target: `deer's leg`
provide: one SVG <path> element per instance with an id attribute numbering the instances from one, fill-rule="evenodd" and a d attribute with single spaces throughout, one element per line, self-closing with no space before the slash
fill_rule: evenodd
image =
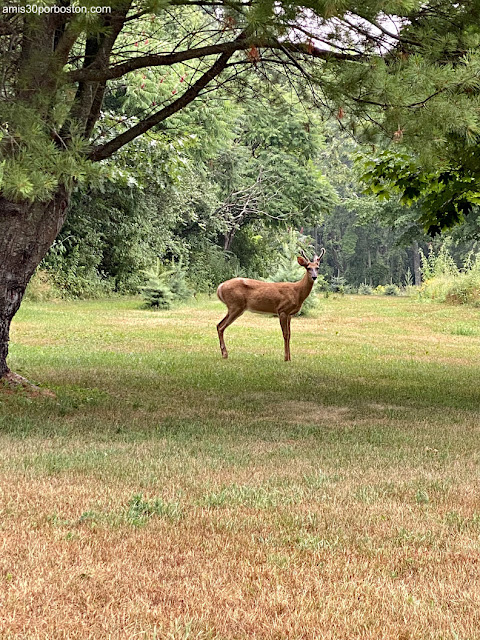
<path id="1" fill-rule="evenodd" d="M 291 361 L 290 352 L 290 328 L 291 316 L 284 314 L 279 314 L 279 318 L 284 338 L 285 356 L 285 361 Z"/>
<path id="2" fill-rule="evenodd" d="M 231 324 L 239 317 L 243 314 L 244 310 L 240 309 L 241 310 L 229 310 L 226 316 L 218 323 L 217 328 L 220 344 L 221 353 L 223 358 L 228 358 L 228 353 L 225 344 L 223 336 L 225 329 Z"/>
<path id="3" fill-rule="evenodd" d="M 291 325 L 291 316 L 288 316 L 287 320 L 288 338 L 288 361 L 292 360 L 291 359 L 290 354 L 290 339 L 291 333 L 290 329 Z"/>

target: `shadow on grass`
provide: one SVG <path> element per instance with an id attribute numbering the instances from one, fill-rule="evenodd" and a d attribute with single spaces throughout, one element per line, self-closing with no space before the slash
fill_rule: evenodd
<path id="1" fill-rule="evenodd" d="M 86 352 L 72 364 L 57 355 L 46 369 L 44 353 L 34 372 L 34 378 L 42 381 L 57 394 L 57 398 L 29 398 L 16 393 L 0 399 L 0 431 L 18 438 L 36 435 L 50 437 L 89 433 L 95 437 L 140 440 L 148 438 L 173 438 L 180 441 L 200 440 L 221 434 L 229 440 L 233 437 L 259 437 L 266 441 L 326 436 L 332 428 L 337 439 L 340 426 L 344 439 L 354 441 L 361 437 L 382 440 L 387 425 L 390 439 L 396 420 L 406 424 L 455 422 L 456 411 L 462 421 L 469 412 L 478 415 L 479 368 L 441 366 L 437 363 L 372 360 L 335 362 L 333 358 L 318 358 L 286 363 L 270 357 L 241 356 L 226 361 L 196 353 L 189 357 L 184 353 L 136 354 L 90 354 Z"/>

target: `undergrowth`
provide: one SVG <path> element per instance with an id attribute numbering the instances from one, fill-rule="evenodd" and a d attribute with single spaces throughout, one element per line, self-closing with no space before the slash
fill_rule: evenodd
<path id="1" fill-rule="evenodd" d="M 418 292 L 419 298 L 458 305 L 465 304 L 480 306 L 480 254 L 469 254 L 462 266 L 458 267 L 449 251 L 449 243 L 445 242 L 436 255 L 433 251 L 426 256 L 421 252 L 422 272 L 424 281 Z"/>

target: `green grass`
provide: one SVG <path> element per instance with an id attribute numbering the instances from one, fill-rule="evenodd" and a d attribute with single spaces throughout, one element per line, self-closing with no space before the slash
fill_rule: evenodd
<path id="1" fill-rule="evenodd" d="M 283 362 L 283 341 L 278 319 L 246 314 L 225 331 L 229 360 L 221 359 L 215 326 L 225 312 L 222 303 L 209 298 L 168 312 L 145 311 L 137 299 L 26 304 L 13 321 L 10 368 L 56 392 L 56 398 L 36 397 L 23 391 L 0 395 L 0 527 L 3 537 L 0 583 L 4 613 L 0 626 L 1 638 L 251 638 L 478 638 L 480 600 L 475 585 L 480 509 L 478 502 L 480 411 L 480 338 L 477 311 L 391 297 L 333 296 L 320 300 L 315 316 L 292 320 L 292 363 Z"/>

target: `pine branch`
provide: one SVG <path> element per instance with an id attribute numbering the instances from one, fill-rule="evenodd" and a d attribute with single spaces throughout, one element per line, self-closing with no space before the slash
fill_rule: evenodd
<path id="1" fill-rule="evenodd" d="M 121 77 L 133 71 L 147 67 L 170 66 L 174 64 L 213 55 L 226 54 L 230 56 L 237 51 L 247 50 L 254 46 L 261 48 L 279 49 L 293 53 L 300 53 L 310 57 L 326 60 L 332 59 L 341 60 L 361 60 L 361 54 L 342 53 L 330 50 L 322 49 L 301 43 L 280 42 L 274 39 L 268 40 L 258 40 L 252 39 L 239 41 L 237 37 L 234 41 L 209 45 L 202 47 L 180 51 L 168 54 L 152 54 L 144 56 L 139 56 L 128 61 L 106 69 L 88 67 L 72 71 L 66 74 L 67 80 L 74 82 L 102 82 Z"/>
<path id="2" fill-rule="evenodd" d="M 358 14 L 357 14 L 361 19 L 368 22 L 388 37 L 398 41 L 398 42 L 406 44 L 410 44 L 416 47 L 422 47 L 421 43 L 417 41 L 392 32 L 385 28 L 381 23 L 376 20 L 366 18 Z"/>
<path id="3" fill-rule="evenodd" d="M 208 84 L 224 70 L 230 58 L 236 49 L 231 50 L 233 51 L 224 52 L 209 69 L 176 100 L 105 144 L 95 147 L 90 153 L 89 158 L 93 161 L 99 161 L 109 157 L 124 145 L 138 137 L 190 104 Z M 241 43 L 245 38 L 245 33 L 240 34 L 235 42 Z"/>

